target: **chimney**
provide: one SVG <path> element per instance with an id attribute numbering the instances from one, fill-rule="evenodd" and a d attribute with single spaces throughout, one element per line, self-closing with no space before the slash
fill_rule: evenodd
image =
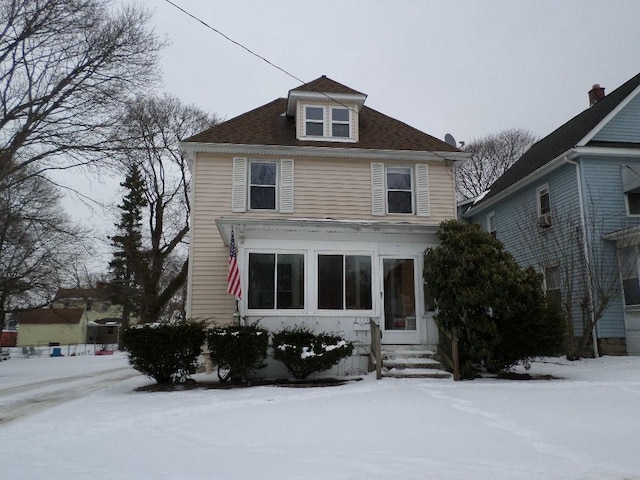
<path id="1" fill-rule="evenodd" d="M 596 103 L 601 100 L 605 97 L 605 88 L 600 86 L 599 84 L 593 84 L 592 89 L 588 92 L 589 98 L 590 106 L 592 106 Z"/>

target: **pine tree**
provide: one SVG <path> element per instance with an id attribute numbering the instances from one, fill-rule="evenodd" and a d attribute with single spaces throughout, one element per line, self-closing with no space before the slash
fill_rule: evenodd
<path id="1" fill-rule="evenodd" d="M 113 256 L 109 266 L 113 278 L 110 284 L 110 295 L 112 302 L 123 307 L 122 318 L 123 328 L 128 327 L 130 318 L 139 314 L 141 307 L 142 295 L 140 281 L 136 272 L 140 271 L 139 263 L 144 262 L 145 253 L 142 246 L 142 211 L 147 205 L 144 179 L 138 165 L 132 164 L 124 181 L 120 185 L 127 190 L 121 204 L 117 206 L 120 211 L 120 222 L 116 225 L 118 233 L 110 238 L 113 246 Z"/>

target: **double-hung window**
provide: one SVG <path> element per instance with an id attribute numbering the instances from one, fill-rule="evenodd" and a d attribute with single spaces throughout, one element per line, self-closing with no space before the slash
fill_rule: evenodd
<path id="1" fill-rule="evenodd" d="M 627 306 L 640 305 L 640 278 L 638 270 L 638 256 L 636 247 L 629 247 L 618 250 L 618 257 L 620 265 L 620 269 L 622 280 L 625 304 Z"/>
<path id="2" fill-rule="evenodd" d="M 623 189 L 625 197 L 625 201 L 627 210 L 627 215 L 632 216 L 640 215 L 640 165 L 621 165 L 621 169 Z"/>
<path id="3" fill-rule="evenodd" d="M 372 310 L 372 260 L 370 255 L 319 254 L 317 258 L 317 304 L 319 310 Z"/>
<path id="4" fill-rule="evenodd" d="M 322 137 L 325 135 L 324 130 L 324 107 L 320 106 L 305 106 L 305 136 L 315 136 Z"/>
<path id="5" fill-rule="evenodd" d="M 400 165 L 387 165 L 383 163 L 373 162 L 371 166 L 371 181 L 372 211 L 373 215 L 413 214 L 426 217 L 430 215 L 430 205 L 428 164 L 417 164 L 412 166 Z"/>
<path id="6" fill-rule="evenodd" d="M 489 234 L 495 238 L 497 238 L 496 221 L 496 219 L 495 212 L 492 212 L 487 215 L 487 230 Z"/>
<path id="7" fill-rule="evenodd" d="M 350 135 L 350 114 L 348 108 L 336 107 L 332 107 L 331 110 L 331 137 L 341 137 L 348 138 Z"/>
<path id="8" fill-rule="evenodd" d="M 558 265 L 545 267 L 543 272 L 545 293 L 548 304 L 558 310 L 561 310 L 561 288 L 560 269 Z"/>
<path id="9" fill-rule="evenodd" d="M 277 178 L 278 172 L 277 163 L 273 162 L 250 162 L 250 175 L 249 198 L 250 210 L 276 210 L 276 198 Z"/>
<path id="10" fill-rule="evenodd" d="M 388 213 L 398 213 L 413 214 L 413 182 L 412 169 L 408 167 L 386 167 L 387 207 Z"/>
<path id="11" fill-rule="evenodd" d="M 305 260 L 304 253 L 249 253 L 248 272 L 248 309 L 304 309 L 305 273 L 304 264 Z"/>
<path id="12" fill-rule="evenodd" d="M 261 159 L 233 158 L 231 212 L 244 212 L 248 210 L 264 210 L 277 211 L 281 213 L 294 213 L 294 161 L 290 159 L 271 160 Z"/>
<path id="13" fill-rule="evenodd" d="M 544 228 L 551 226 L 551 214 L 550 193 L 548 184 L 537 189 L 537 208 L 539 225 Z"/>
<path id="14" fill-rule="evenodd" d="M 349 141 L 355 140 L 352 134 L 352 126 L 353 118 L 352 113 L 349 108 L 341 106 L 317 105 L 306 105 L 303 107 L 304 117 L 302 124 L 302 137 L 310 140 Z"/>

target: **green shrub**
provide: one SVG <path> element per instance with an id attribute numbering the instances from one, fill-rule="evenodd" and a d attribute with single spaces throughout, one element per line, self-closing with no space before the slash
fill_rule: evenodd
<path id="1" fill-rule="evenodd" d="M 204 323 L 187 320 L 182 320 L 174 323 L 159 323 L 140 325 L 135 325 L 124 330 L 122 337 L 122 342 L 129 355 L 129 363 L 138 371 L 156 380 L 157 384 L 176 383 L 183 382 L 191 374 L 195 373 L 201 349 L 205 339 Z"/>
<path id="2" fill-rule="evenodd" d="M 327 370 L 338 363 L 341 359 L 351 355 L 353 350 L 353 343 L 346 341 L 340 336 L 326 333 L 315 334 L 309 329 L 305 327 L 296 327 L 273 333 L 273 358 L 285 364 L 289 372 L 297 379 L 303 379 L 313 373 Z"/>
<path id="3" fill-rule="evenodd" d="M 246 379 L 253 372 L 266 366 L 263 362 L 267 358 L 268 338 L 268 331 L 255 325 L 240 326 L 236 325 L 218 326 L 207 330 L 207 343 L 212 364 L 217 365 L 217 374 L 221 382 L 225 382 L 229 379 L 242 378 Z"/>

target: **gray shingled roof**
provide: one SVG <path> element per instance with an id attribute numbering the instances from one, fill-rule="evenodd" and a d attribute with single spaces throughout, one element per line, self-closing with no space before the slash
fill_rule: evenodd
<path id="1" fill-rule="evenodd" d="M 574 147 L 640 85 L 640 74 L 638 74 L 613 91 L 591 107 L 576 116 L 536 143 L 526 152 L 499 178 L 493 183 L 488 194 L 482 200 L 476 204 L 476 208 L 505 189 L 542 167 L 563 153 Z"/>
<path id="2" fill-rule="evenodd" d="M 296 128 L 294 118 L 285 115 L 288 99 L 280 98 L 267 104 L 212 127 L 185 140 L 185 142 L 254 145 L 271 145 L 317 147 L 327 147 L 424 151 L 458 152 L 459 150 L 440 140 L 417 129 L 365 106 L 361 110 L 359 116 L 359 141 L 355 143 L 323 141 L 301 141 L 296 138 Z M 294 90 L 298 91 L 319 91 L 327 93 L 361 94 L 324 76 Z"/>

